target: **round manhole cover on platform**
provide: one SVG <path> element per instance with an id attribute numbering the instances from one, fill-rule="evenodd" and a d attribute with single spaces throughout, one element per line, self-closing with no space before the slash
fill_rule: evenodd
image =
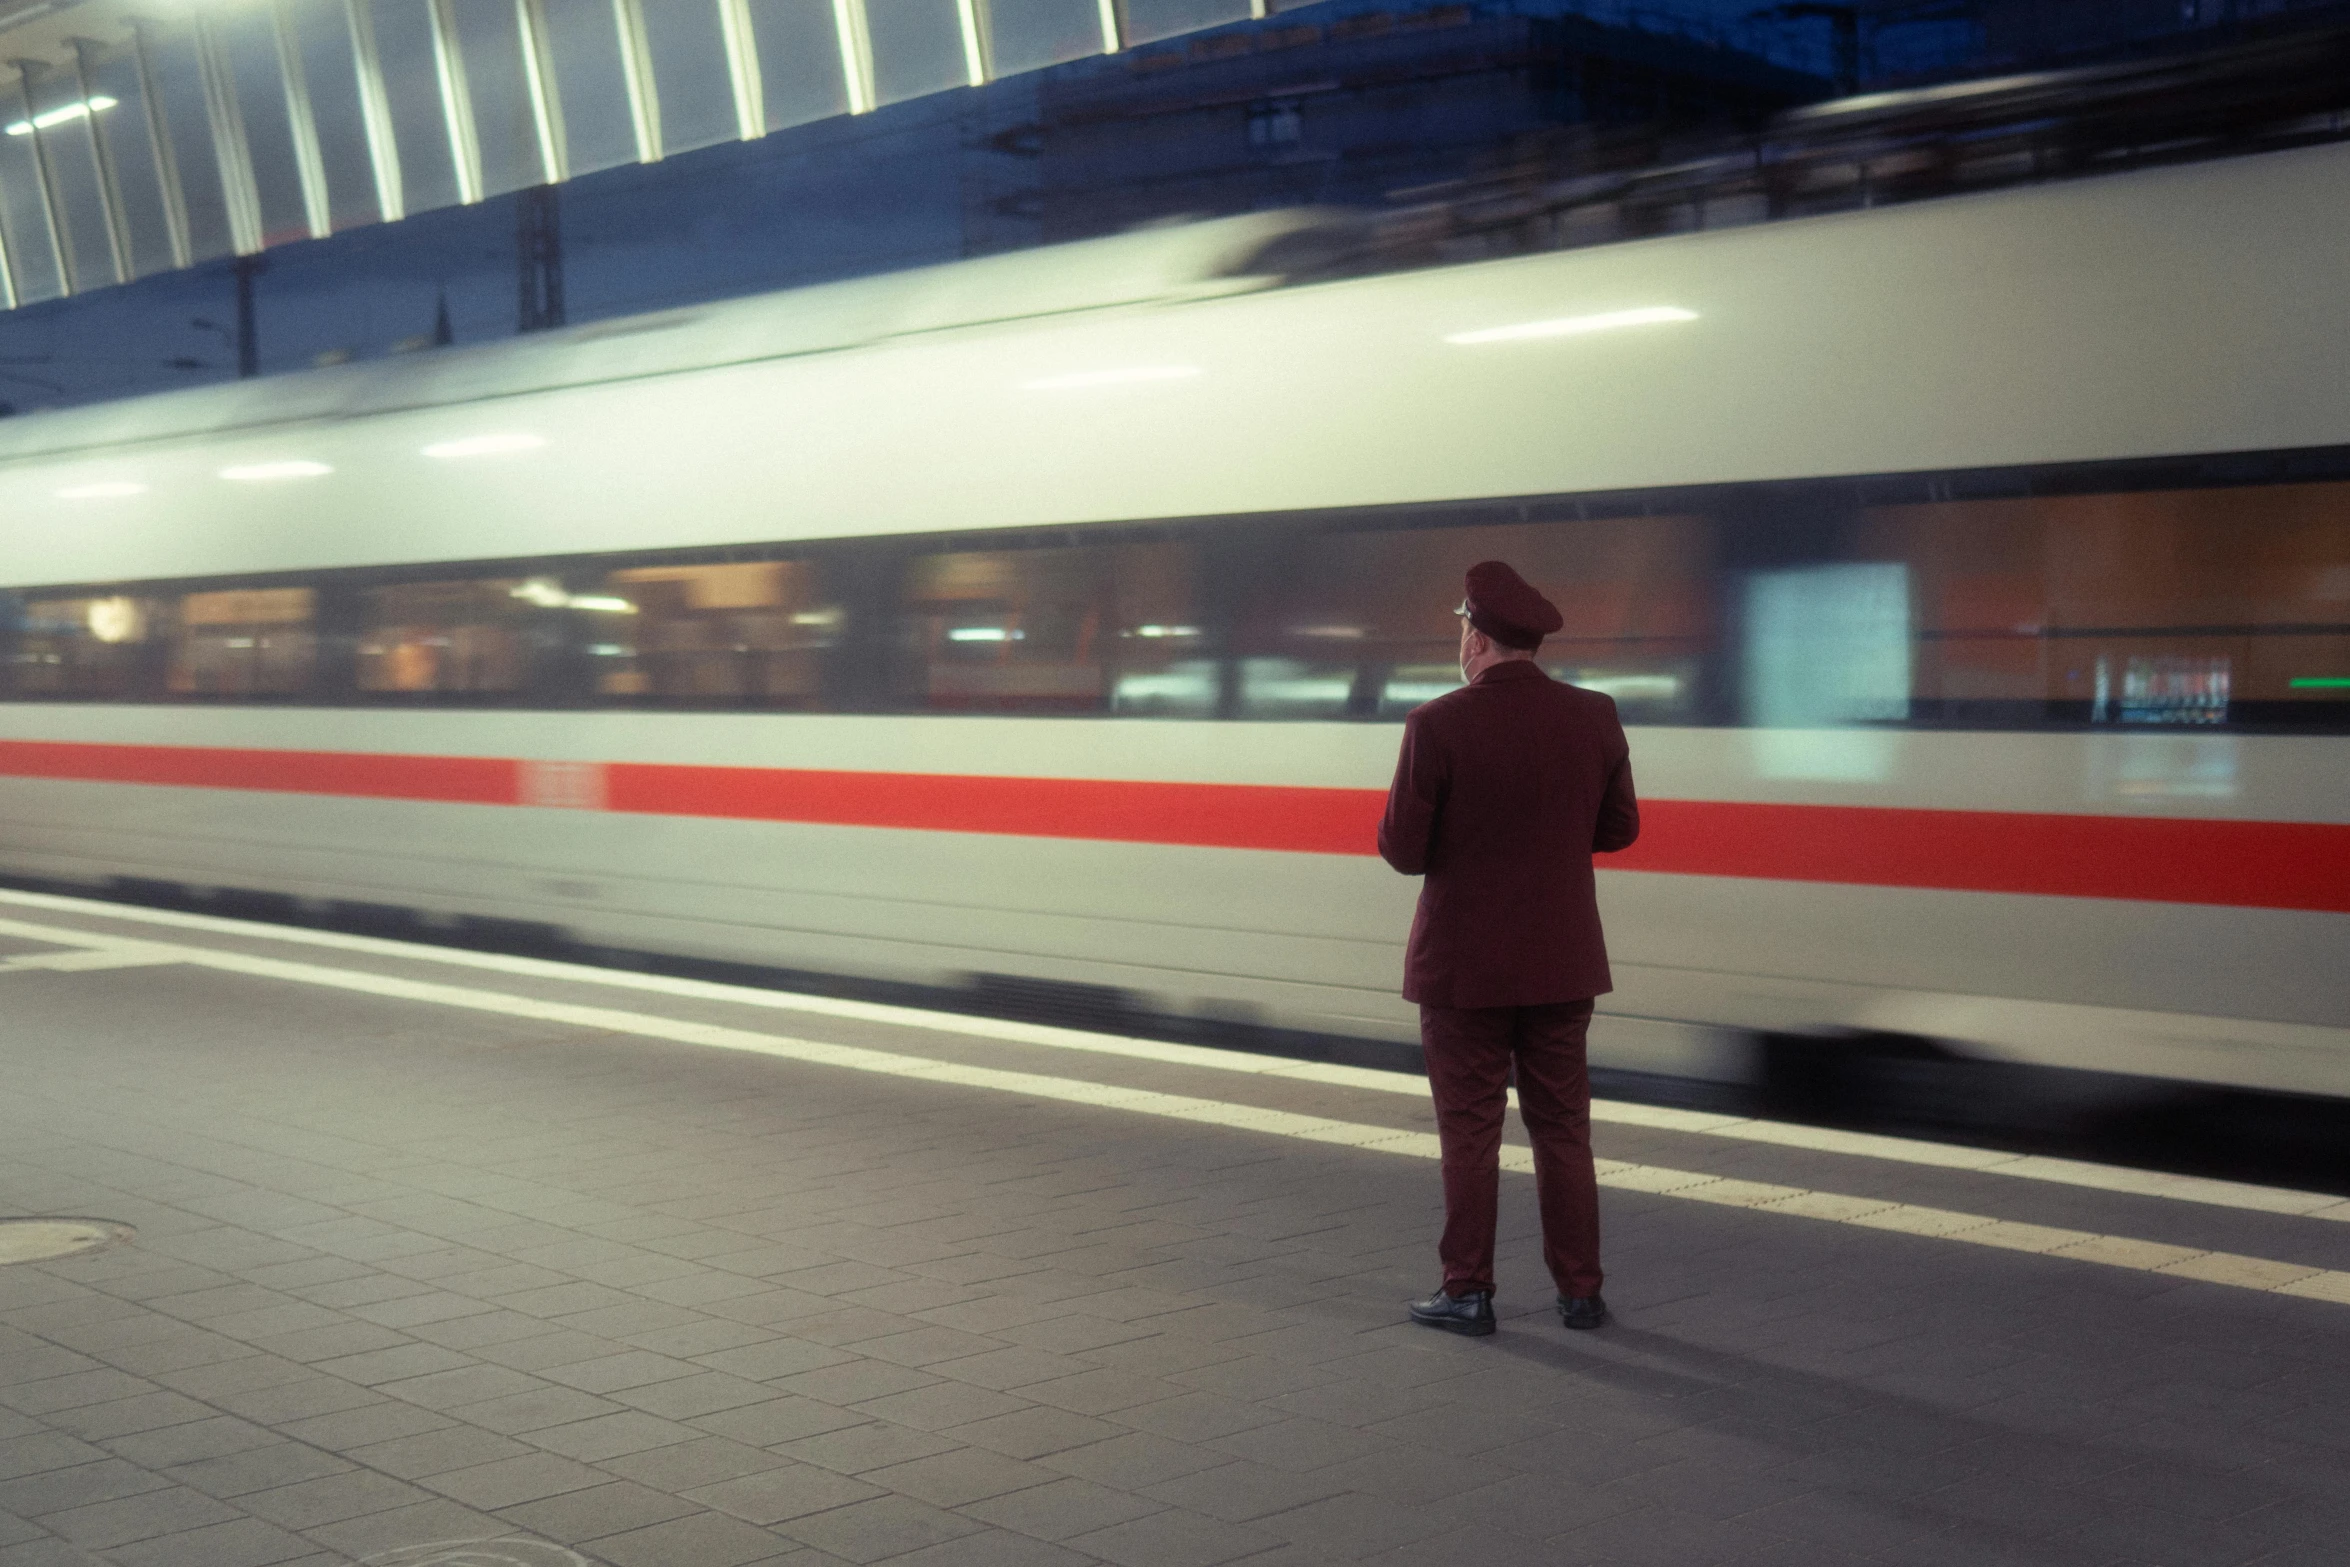
<path id="1" fill-rule="evenodd" d="M 0 1218 L 0 1265 L 51 1260 L 93 1251 L 130 1239 L 135 1232 L 130 1225 L 104 1219 L 35 1217 L 31 1218 Z"/>

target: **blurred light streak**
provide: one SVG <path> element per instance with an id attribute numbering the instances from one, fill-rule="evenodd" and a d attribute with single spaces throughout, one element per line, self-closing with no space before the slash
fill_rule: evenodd
<path id="1" fill-rule="evenodd" d="M 1677 307 L 1657 306 L 1546 320 L 1447 334 L 1443 341 L 1457 346 L 1573 336 L 1634 326 L 1692 321 L 1699 318 L 1695 312 Z"/>
<path id="2" fill-rule="evenodd" d="M 116 107 L 118 100 L 104 95 L 94 95 L 88 99 L 66 104 L 34 116 L 29 120 L 14 121 L 5 127 L 5 135 L 24 136 Z"/>
<path id="3" fill-rule="evenodd" d="M 320 477 L 334 472 L 330 465 L 308 460 L 282 460 L 249 464 L 232 465 L 219 470 L 219 478 L 240 482 L 265 482 Z"/>
<path id="4" fill-rule="evenodd" d="M 527 433 L 498 433 L 455 439 L 427 445 L 421 449 L 424 456 L 444 460 L 506 454 L 542 448 L 548 444 L 545 438 Z"/>

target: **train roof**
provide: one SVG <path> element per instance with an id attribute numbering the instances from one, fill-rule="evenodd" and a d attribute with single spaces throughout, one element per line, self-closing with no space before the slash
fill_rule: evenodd
<path id="1" fill-rule="evenodd" d="M 348 418 L 846 349 L 903 337 L 999 322 L 1211 297 L 1274 286 L 1289 269 L 1307 265 L 1327 246 L 1348 244 L 1357 220 L 1335 209 L 1302 208 L 1146 228 L 1113 236 L 589 323 L 489 344 L 418 351 L 381 359 L 0 419 L 0 461 L 314 419 Z"/>
<path id="2" fill-rule="evenodd" d="M 0 571 L 15 584 L 87 583 L 556 556 L 1606 494 L 1855 475 L 1918 474 L 2350 447 L 2350 301 L 2338 284 L 2350 240 L 2350 145 L 2331 145 L 1848 214 L 1285 288 L 1258 286 L 1310 222 L 1125 236 L 1132 260 L 1089 283 L 1095 308 L 1067 308 L 1066 280 L 1017 276 L 1025 257 L 719 308 L 670 328 L 463 353 L 221 390 L 213 409 L 285 410 L 281 421 L 157 434 L 171 399 L 38 417 L 7 437 L 71 428 L 79 450 L 0 461 Z M 1026 287 L 1038 314 L 997 314 Z"/>

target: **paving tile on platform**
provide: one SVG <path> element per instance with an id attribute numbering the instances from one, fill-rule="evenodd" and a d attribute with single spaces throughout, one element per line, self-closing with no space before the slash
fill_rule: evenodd
<path id="1" fill-rule="evenodd" d="M 666 1446 L 698 1440 L 707 1434 L 695 1428 L 635 1411 L 612 1413 L 531 1431 L 528 1439 L 533 1445 L 585 1462 L 600 1463 Z"/>
<path id="2" fill-rule="evenodd" d="M 229 1506 L 187 1487 L 170 1486 L 51 1513 L 42 1518 L 43 1527 L 85 1549 L 102 1552 L 132 1542 L 233 1520 L 240 1515 Z"/>
<path id="3" fill-rule="evenodd" d="M 493 1511 L 607 1483 L 612 1477 L 603 1470 L 549 1453 L 530 1452 L 425 1477 L 419 1482 L 431 1490 L 483 1511 Z"/>
<path id="4" fill-rule="evenodd" d="M 583 1548 L 617 1567 L 747 1567 L 770 1560 L 792 1543 L 745 1521 L 715 1512 L 700 1512 L 588 1542 Z"/>
<path id="5" fill-rule="evenodd" d="M 415 1479 L 521 1456 L 532 1450 L 525 1443 L 493 1433 L 463 1426 L 446 1427 L 351 1449 L 343 1455 L 360 1465 L 405 1479 Z"/>
<path id="6" fill-rule="evenodd" d="M 290 1529 L 301 1530 L 429 1501 L 431 1494 L 416 1486 L 368 1470 L 351 1470 L 269 1490 L 239 1495 L 235 1500 L 236 1507 Z"/>
<path id="7" fill-rule="evenodd" d="M 274 1445 L 281 1439 L 266 1427 L 233 1417 L 216 1415 L 210 1418 L 112 1438 L 104 1444 L 126 1459 L 157 1469 Z"/>
<path id="8" fill-rule="evenodd" d="M 314 1542 L 257 1518 L 248 1517 L 116 1547 L 106 1554 L 115 1567 L 272 1567 L 317 1555 Z"/>
<path id="9" fill-rule="evenodd" d="M 987 1447 L 1016 1458 L 1034 1459 L 1126 1435 L 1122 1428 L 1094 1418 L 1042 1405 L 995 1415 L 946 1428 L 941 1434 L 955 1440 Z"/>
<path id="10" fill-rule="evenodd" d="M 500 1510 L 499 1516 L 523 1531 L 557 1541 L 574 1543 L 637 1530 L 700 1510 L 695 1502 L 628 1481 L 612 1480 L 594 1487 L 562 1493 Z"/>
<path id="11" fill-rule="evenodd" d="M 1063 1480 L 1061 1473 L 981 1448 L 967 1447 L 865 1472 L 861 1478 L 871 1483 L 939 1506 L 953 1508 L 1016 1490 Z"/>
<path id="12" fill-rule="evenodd" d="M 661 1446 L 603 1461 L 602 1468 L 664 1491 L 679 1492 L 782 1466 L 788 1461 L 780 1454 L 716 1436 L 699 1436 L 697 1440 Z"/>
<path id="13" fill-rule="evenodd" d="M 882 1487 L 812 1465 L 790 1464 L 702 1486 L 683 1494 L 692 1500 L 762 1526 L 780 1525 L 792 1519 L 887 1495 Z"/>
<path id="14" fill-rule="evenodd" d="M 1252 1527 L 1227 1523 L 1179 1509 L 1170 1508 L 1068 1539 L 1066 1545 L 1122 1567 L 1213 1567 L 1259 1554 L 1283 1544 L 1279 1537 Z"/>
<path id="15" fill-rule="evenodd" d="M 283 1435 L 341 1454 L 383 1442 L 451 1428 L 455 1423 L 449 1417 L 399 1402 L 381 1399 L 366 1405 L 290 1421 L 279 1428 Z"/>
<path id="16" fill-rule="evenodd" d="M 0 1482 L 0 1509 L 25 1518 L 38 1518 L 53 1513 L 164 1488 L 173 1483 L 171 1479 L 120 1459 L 101 1457 L 97 1461 L 51 1470 Z"/>
<path id="17" fill-rule="evenodd" d="M 850 1562 L 874 1563 L 981 1531 L 982 1524 L 910 1498 L 888 1495 L 796 1518 L 778 1528 L 780 1533 Z"/>
<path id="18" fill-rule="evenodd" d="M 238 1497 L 248 1492 L 270 1489 L 347 1471 L 353 1465 L 324 1449 L 297 1442 L 275 1442 L 218 1456 L 203 1458 L 170 1468 L 170 1478 L 220 1498 Z"/>

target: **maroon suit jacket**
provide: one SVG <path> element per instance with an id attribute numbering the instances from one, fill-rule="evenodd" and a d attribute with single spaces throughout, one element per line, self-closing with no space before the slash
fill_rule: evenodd
<path id="1" fill-rule="evenodd" d="M 1406 720 L 1399 763 L 1378 834 L 1379 853 L 1397 872 L 1425 875 L 1407 951 L 1404 998 L 1427 1005 L 1472 1008 L 1537 1005 L 1591 998 L 1613 989 L 1595 896 L 1592 854 L 1623 849 L 1638 836 L 1638 816 L 1625 737 L 1611 697 L 1551 680 L 1531 661 L 1507 661 L 1482 670 L 1471 684 L 1419 707 Z"/>

